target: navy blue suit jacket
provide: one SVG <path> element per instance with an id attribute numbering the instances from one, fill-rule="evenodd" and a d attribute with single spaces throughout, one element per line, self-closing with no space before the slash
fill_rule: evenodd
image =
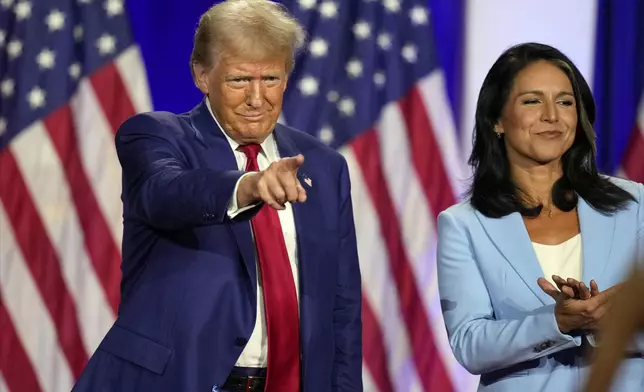
<path id="1" fill-rule="evenodd" d="M 230 221 L 226 212 L 236 183 L 241 175 L 229 144 L 203 102 L 190 112 L 180 115 L 164 112 L 138 114 L 122 124 L 116 136 L 116 148 L 123 171 L 123 189 L 124 221 L 121 302 L 117 319 L 90 360 L 74 389 L 79 392 L 92 391 L 210 391 L 220 389 L 251 335 L 256 318 L 256 259 L 249 219 L 258 211 L 257 207 Z M 282 157 L 304 154 L 305 162 L 297 174 L 311 179 L 310 185 L 300 180 L 307 193 L 307 202 L 293 204 L 298 243 L 303 391 L 308 392 L 361 391 L 361 284 L 354 227 L 348 168 L 342 156 L 310 135 L 278 124 L 273 133 Z"/>

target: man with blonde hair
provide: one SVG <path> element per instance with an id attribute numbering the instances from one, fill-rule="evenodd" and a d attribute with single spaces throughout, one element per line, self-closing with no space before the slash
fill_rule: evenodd
<path id="1" fill-rule="evenodd" d="M 362 391 L 361 286 L 347 164 L 340 154 L 303 132 L 278 124 L 284 93 L 297 50 L 302 47 L 305 33 L 299 23 L 276 3 L 266 0 L 230 0 L 212 7 L 202 15 L 196 32 L 190 64 L 195 84 L 206 97 L 189 113 L 177 115 L 165 112 L 137 114 L 121 125 L 115 140 L 123 175 L 124 228 L 121 301 L 118 318 L 92 357 L 76 385 L 74 391 L 142 391 L 317 392 Z"/>

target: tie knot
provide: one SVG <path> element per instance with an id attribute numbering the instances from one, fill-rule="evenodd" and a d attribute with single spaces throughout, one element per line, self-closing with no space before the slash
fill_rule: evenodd
<path id="1" fill-rule="evenodd" d="M 243 152 L 246 156 L 248 160 L 256 160 L 259 153 L 262 149 L 261 145 L 257 144 L 248 144 L 244 145 L 240 145 L 238 148 L 239 151 Z"/>

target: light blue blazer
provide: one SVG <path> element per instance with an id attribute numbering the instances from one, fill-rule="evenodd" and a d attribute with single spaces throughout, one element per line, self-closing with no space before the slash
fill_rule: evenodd
<path id="1" fill-rule="evenodd" d="M 471 373 L 482 375 L 478 390 L 487 392 L 576 391 L 581 388 L 589 370 L 589 363 L 584 354 L 585 346 L 596 344 L 591 335 L 573 336 L 559 332 L 554 315 L 554 300 L 538 288 L 537 279 L 543 275 L 527 231 L 519 213 L 515 213 L 499 219 L 486 218 L 466 201 L 442 211 L 438 218 L 438 281 L 442 309 L 451 348 L 458 362 Z M 631 203 L 628 209 L 610 216 L 602 215 L 580 198 L 578 208 L 582 240 L 582 260 L 583 281 L 587 284 L 595 278 L 601 291 L 622 281 L 630 271 L 636 256 L 644 256 L 644 185 L 611 177 L 614 182 L 634 195 L 639 203 Z M 629 349 L 635 353 L 626 356 L 612 391 L 629 392 L 644 391 L 644 345 L 638 336 Z"/>

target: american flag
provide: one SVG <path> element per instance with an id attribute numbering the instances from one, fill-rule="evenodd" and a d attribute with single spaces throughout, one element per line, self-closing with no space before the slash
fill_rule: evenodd
<path id="1" fill-rule="evenodd" d="M 69 391 L 92 353 L 114 320 L 119 301 L 121 222 L 120 169 L 114 146 L 114 133 L 122 121 L 135 113 L 151 109 L 146 76 L 137 46 L 133 42 L 123 0 L 0 0 L 0 391 Z"/>
<path id="2" fill-rule="evenodd" d="M 433 37 L 431 14 L 427 0 L 341 1 L 300 0 L 283 2 L 306 27 L 309 35 L 308 47 L 298 59 L 285 97 L 284 118 L 288 124 L 313 134 L 341 152 L 347 160 L 350 171 L 359 256 L 363 280 L 364 385 L 366 391 L 459 391 L 460 368 L 454 364 L 444 331 L 437 292 L 435 264 L 435 220 L 438 213 L 457 201 L 463 161 L 458 154 L 455 128 Z"/>

